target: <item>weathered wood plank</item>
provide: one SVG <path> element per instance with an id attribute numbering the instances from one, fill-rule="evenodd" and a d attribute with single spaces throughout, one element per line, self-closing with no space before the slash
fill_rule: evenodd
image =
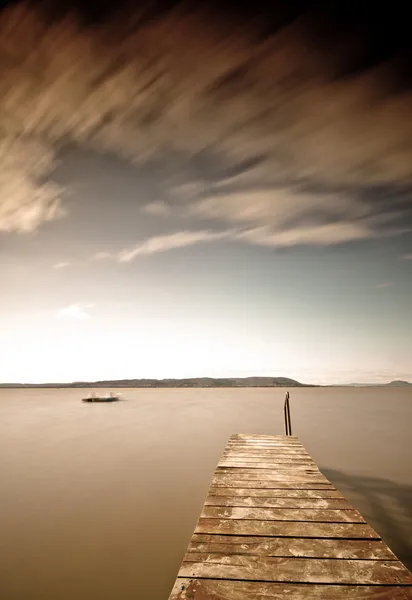
<path id="1" fill-rule="evenodd" d="M 238 488 L 287 489 L 305 489 L 336 490 L 331 484 L 320 481 L 298 481 L 283 479 L 285 480 L 266 480 L 266 481 L 254 479 L 250 480 L 240 479 L 227 476 L 226 478 L 220 477 L 214 477 L 212 481 L 212 487 Z"/>
<path id="2" fill-rule="evenodd" d="M 235 456 L 241 458 L 259 458 L 267 456 L 269 458 L 277 457 L 282 458 L 297 458 L 312 459 L 312 457 L 301 450 L 273 450 L 252 449 L 248 450 L 233 450 L 225 452 L 222 456 Z"/>
<path id="3" fill-rule="evenodd" d="M 327 485 L 329 482 L 325 477 L 317 474 L 305 473 L 297 473 L 289 476 L 286 474 L 278 473 L 268 474 L 266 473 L 258 474 L 241 473 L 237 472 L 232 474 L 223 474 L 215 473 L 212 480 L 212 485 L 220 485 L 224 484 L 231 485 L 236 481 L 251 482 L 256 481 L 261 483 L 280 482 L 291 483 L 312 484 L 310 483 Z"/>
<path id="4" fill-rule="evenodd" d="M 412 575 L 400 561 L 389 561 L 338 559 L 320 559 L 265 557 L 251 555 L 245 556 L 235 555 L 216 555 L 210 554 L 204 559 L 197 562 L 183 562 L 178 576 L 186 577 L 224 579 L 249 580 L 294 583 L 341 584 L 384 585 L 412 585 Z M 196 556 L 200 559 L 204 558 L 201 554 Z"/>
<path id="5" fill-rule="evenodd" d="M 279 462 L 283 462 L 289 464 L 297 462 L 302 462 L 304 463 L 309 462 L 315 464 L 313 460 L 309 456 L 301 455 L 285 455 L 278 453 L 273 453 L 272 455 L 268 453 L 257 454 L 248 454 L 242 453 L 242 455 L 235 453 L 224 453 L 221 458 L 221 460 L 243 461 L 254 462 L 264 461 L 267 462 L 273 461 L 274 463 Z"/>
<path id="6" fill-rule="evenodd" d="M 235 433 L 229 437 L 229 442 L 240 440 L 241 441 L 246 441 L 251 442 L 262 441 L 275 443 L 276 442 L 284 442 L 288 444 L 298 443 L 302 444 L 297 435 L 272 435 L 269 433 Z"/>
<path id="7" fill-rule="evenodd" d="M 229 438 L 229 442 L 236 441 L 246 442 L 251 441 L 263 441 L 275 443 L 275 442 L 296 443 L 301 443 L 297 436 L 276 435 L 272 435 L 268 434 L 266 435 L 246 434 L 234 434 Z"/>
<path id="8" fill-rule="evenodd" d="M 221 506 L 244 507 L 277 508 L 306 509 L 319 509 L 328 510 L 332 509 L 353 510 L 352 505 L 344 499 L 334 498 L 317 499 L 312 497 L 307 498 L 295 497 L 290 498 L 278 497 L 255 497 L 221 496 L 209 495 L 205 501 L 205 506 Z"/>
<path id="9" fill-rule="evenodd" d="M 412 600 L 412 589 L 400 586 L 326 585 L 286 584 L 239 581 L 229 581 L 210 579 L 178 578 L 173 589 L 169 600 L 301 600 Z"/>
<path id="10" fill-rule="evenodd" d="M 269 463 L 253 464 L 226 464 L 219 463 L 219 465 L 214 474 L 225 474 L 238 475 L 244 473 L 259 475 L 281 474 L 288 475 L 293 469 L 293 473 L 302 474 L 302 473 L 315 474 L 324 477 L 320 471 L 315 467 L 304 465 L 294 465 L 291 469 L 290 465 L 274 465 Z"/>
<path id="11" fill-rule="evenodd" d="M 296 446 L 305 447 L 298 439 L 294 439 L 286 437 L 284 437 L 280 439 L 275 439 L 275 438 L 263 440 L 261 439 L 237 439 L 229 438 L 226 447 L 231 446 L 249 446 L 255 444 L 265 445 Z"/>
<path id="12" fill-rule="evenodd" d="M 239 459 L 245 458 L 253 460 L 258 460 L 262 458 L 267 457 L 275 459 L 300 460 L 313 460 L 309 455 L 302 452 L 292 451 L 294 452 L 286 451 L 270 451 L 264 450 L 258 451 L 254 450 L 254 451 L 243 452 L 231 451 L 226 451 L 222 453 L 222 456 L 226 458 Z"/>
<path id="13" fill-rule="evenodd" d="M 279 457 L 267 457 L 263 456 L 257 457 L 240 457 L 234 458 L 232 457 L 222 456 L 219 461 L 219 463 L 228 463 L 237 464 L 242 463 L 250 465 L 262 463 L 268 463 L 274 466 L 280 465 L 284 465 L 290 467 L 291 469 L 291 465 L 317 465 L 312 460 L 304 458 L 286 458 L 278 456 Z"/>
<path id="14" fill-rule="evenodd" d="M 200 518 L 195 529 L 195 533 L 238 535 L 290 537 L 311 538 L 336 538 L 359 539 L 380 539 L 379 535 L 367 524 L 335 523 L 318 523 L 278 521 L 241 520 L 229 519 Z"/>
<path id="15" fill-rule="evenodd" d="M 248 467 L 227 467 L 228 474 L 224 472 L 222 467 L 217 468 L 214 475 L 215 477 L 222 476 L 235 476 L 236 479 L 249 477 L 254 478 L 257 476 L 267 480 L 275 478 L 287 478 L 291 480 L 304 477 L 305 478 L 318 478 L 329 483 L 325 476 L 317 469 L 306 467 L 297 466 L 292 468 L 273 468 L 273 465 L 271 468 L 265 469 L 260 473 Z"/>
<path id="16" fill-rule="evenodd" d="M 283 538 L 242 536 L 208 535 L 194 534 L 187 551 L 189 553 L 205 553 L 210 554 L 214 553 L 235 555 L 254 554 L 263 556 L 321 558 L 359 559 L 382 560 L 397 560 L 395 555 L 389 549 L 384 542 L 377 540 L 318 539 Z"/>
<path id="17" fill-rule="evenodd" d="M 255 469 L 268 471 L 272 471 L 289 473 L 292 469 L 298 472 L 308 470 L 312 470 L 312 472 L 321 473 L 313 463 L 295 463 L 291 465 L 290 463 L 275 463 L 268 461 L 253 462 L 227 461 L 223 460 L 219 462 L 217 470 L 216 471 L 221 473 L 223 469 L 249 469 L 247 470 Z"/>
<path id="18" fill-rule="evenodd" d="M 260 440 L 256 439 L 242 440 L 229 440 L 228 445 L 230 447 L 259 447 L 257 446 L 266 447 L 303 447 L 302 443 L 296 440 L 291 440 L 289 441 L 285 438 L 279 440 Z"/>
<path id="19" fill-rule="evenodd" d="M 344 499 L 341 492 L 330 486 L 323 486 L 318 486 L 314 489 L 300 488 L 280 488 L 274 489 L 256 488 L 216 487 L 210 486 L 209 493 L 210 496 L 228 497 L 237 497 L 242 498 L 244 497 L 255 498 L 327 498 Z"/>
<path id="20" fill-rule="evenodd" d="M 287 454 L 290 453 L 295 453 L 308 455 L 309 454 L 304 446 L 295 444 L 293 445 L 281 445 L 277 444 L 273 445 L 263 444 L 265 445 L 239 444 L 229 444 L 224 448 L 223 452 L 255 453 L 269 453 L 278 452 Z"/>
<path id="21" fill-rule="evenodd" d="M 204 506 L 201 514 L 201 518 L 227 519 L 242 519 L 264 521 L 315 522 L 346 523 L 364 523 L 366 522 L 357 510 L 330 510 L 308 509 L 266 508 L 244 507 L 236 507 Z"/>

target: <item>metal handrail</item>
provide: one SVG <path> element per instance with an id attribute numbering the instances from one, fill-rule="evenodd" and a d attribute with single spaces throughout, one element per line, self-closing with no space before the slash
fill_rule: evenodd
<path id="1" fill-rule="evenodd" d="M 290 398 L 289 392 L 286 392 L 286 395 L 284 404 L 284 408 L 285 428 L 286 436 L 291 436 L 292 434 L 291 423 L 289 398 Z"/>

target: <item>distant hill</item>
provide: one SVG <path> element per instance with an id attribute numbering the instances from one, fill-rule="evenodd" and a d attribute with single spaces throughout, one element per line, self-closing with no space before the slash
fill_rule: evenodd
<path id="1" fill-rule="evenodd" d="M 203 378 L 171 379 L 138 379 L 110 380 L 90 382 L 56 383 L 34 384 L 0 384 L 0 388 L 170 388 L 193 387 L 211 388 L 214 387 L 227 387 L 227 388 L 240 387 L 316 387 L 315 386 L 304 384 L 290 378 L 274 377 L 221 378 L 211 378 L 205 377 Z"/>
<path id="2" fill-rule="evenodd" d="M 378 384 L 380 383 L 360 383 L 340 384 L 334 385 L 329 387 L 405 387 L 412 386 L 412 383 L 406 381 L 400 380 L 395 380 L 388 383 Z"/>

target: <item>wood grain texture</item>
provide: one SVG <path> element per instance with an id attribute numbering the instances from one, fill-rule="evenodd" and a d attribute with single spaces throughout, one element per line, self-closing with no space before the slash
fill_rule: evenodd
<path id="1" fill-rule="evenodd" d="M 307 538 L 327 538 L 368 539 L 380 539 L 379 535 L 367 524 L 355 524 L 292 522 L 285 521 L 279 522 L 268 520 L 224 519 L 200 518 L 195 529 L 195 533 L 212 533 L 233 535 L 258 536 L 290 537 Z"/>
<path id="2" fill-rule="evenodd" d="M 343 499 L 342 493 L 331 486 L 323 486 L 318 486 L 314 489 L 300 488 L 296 488 L 284 487 L 275 489 L 255 488 L 251 487 L 247 488 L 241 487 L 217 487 L 211 486 L 209 490 L 209 496 L 225 497 L 254 498 L 308 498 L 319 499 L 328 498 Z"/>
<path id="3" fill-rule="evenodd" d="M 187 577 L 204 577 L 216 579 L 225 579 L 266 581 L 292 583 L 307 583 L 368 585 L 372 584 L 387 585 L 412 585 L 412 574 L 398 561 L 335 559 L 323 559 L 265 557 L 252 555 L 245 556 L 235 555 L 192 555 L 198 558 L 198 562 L 183 562 L 178 576 Z"/>
<path id="4" fill-rule="evenodd" d="M 221 554 L 243 555 L 248 554 L 263 556 L 321 558 L 327 558 L 385 560 L 396 560 L 395 556 L 385 543 L 379 540 L 315 539 L 287 538 L 240 536 L 210 535 L 195 534 L 189 544 L 187 557 L 192 553 Z M 185 560 L 189 560 L 186 556 Z"/>
<path id="5" fill-rule="evenodd" d="M 288 584 L 236 581 L 232 581 L 186 578 L 178 578 L 172 591 L 170 600 L 297 600 L 412 600 L 412 589 L 400 586 L 372 586 L 324 585 Z"/>
<path id="6" fill-rule="evenodd" d="M 313 489 L 334 490 L 335 488 L 330 484 L 321 479 L 305 477 L 295 478 L 280 477 L 273 479 L 269 479 L 245 478 L 228 476 L 222 475 L 224 476 L 214 476 L 212 480 L 212 487 L 239 488 L 254 488 L 277 489 Z"/>
<path id="7" fill-rule="evenodd" d="M 334 510 L 338 509 L 345 510 L 352 510 L 353 508 L 346 500 L 338 498 L 324 498 L 319 499 L 311 497 L 306 498 L 296 497 L 285 498 L 283 497 L 269 497 L 271 498 L 261 497 L 221 496 L 209 495 L 205 501 L 205 506 L 222 506 L 245 507 L 272 508 L 309 509 L 313 509 Z"/>
<path id="8" fill-rule="evenodd" d="M 353 523 L 365 523 L 365 521 L 358 511 L 354 510 L 339 510 L 303 509 L 247 507 L 236 507 L 204 506 L 200 516 L 203 518 L 216 518 L 231 519 L 288 521 L 293 522 L 312 522 Z"/>

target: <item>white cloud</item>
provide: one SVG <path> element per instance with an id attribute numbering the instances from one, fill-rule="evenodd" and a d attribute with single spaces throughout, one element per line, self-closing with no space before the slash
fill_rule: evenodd
<path id="1" fill-rule="evenodd" d="M 283 248 L 300 245 L 327 246 L 375 237 L 380 235 L 367 220 L 363 222 L 346 222 L 328 223 L 321 225 L 299 225 L 288 228 L 278 229 L 268 226 L 251 227 L 240 229 L 233 228 L 218 232 L 214 232 L 210 230 L 188 231 L 181 231 L 161 236 L 153 236 L 131 247 L 123 249 L 117 253 L 100 253 L 94 256 L 92 260 L 99 258 L 113 258 L 121 263 L 131 262 L 139 256 L 147 255 L 195 245 L 201 243 L 225 240 L 234 242 L 238 241 L 254 245 Z"/>
<path id="2" fill-rule="evenodd" d="M 58 270 L 63 269 L 69 266 L 71 264 L 68 262 L 60 262 L 53 265 L 53 269 L 54 269 Z"/>
<path id="3" fill-rule="evenodd" d="M 90 316 L 88 309 L 93 308 L 95 304 L 81 303 L 74 303 L 58 311 L 57 316 L 59 318 L 66 318 L 79 320 L 89 318 Z"/>
<path id="4" fill-rule="evenodd" d="M 261 190 L 253 192 L 240 192 L 224 196 L 222 195 L 210 197 L 201 200 L 191 206 L 189 210 L 191 214 L 200 216 L 207 219 L 211 218 L 232 221 L 251 223 L 271 224 L 279 226 L 291 218 L 311 216 L 315 212 L 321 212 L 329 216 L 337 217 L 348 211 L 352 217 L 359 217 L 367 213 L 367 207 L 363 206 L 349 198 L 334 194 L 313 194 L 290 188 L 269 190 Z"/>
<path id="5" fill-rule="evenodd" d="M 236 235 L 237 239 L 243 240 L 249 243 L 258 245 L 278 247 L 288 247 L 300 245 L 328 246 L 341 243 L 374 237 L 376 233 L 364 225 L 357 223 L 346 223 L 342 222 L 322 225 L 304 226 L 293 227 L 286 230 L 273 230 L 268 227 L 261 227 L 249 229 L 241 232 Z"/>
<path id="6" fill-rule="evenodd" d="M 10 138 L 6 139 L 0 137 L 0 231 L 32 232 L 43 222 L 52 220 L 64 216 L 65 212 L 61 207 L 60 196 L 62 191 L 57 185 L 50 183 L 39 183 L 42 177 L 48 174 L 53 166 L 53 153 L 42 143 L 33 140 L 22 138 L 14 139 Z"/>
<path id="7" fill-rule="evenodd" d="M 207 230 L 201 231 L 182 231 L 162 236 L 158 236 L 152 237 L 143 242 L 138 244 L 133 247 L 123 250 L 117 254 L 117 258 L 119 262 L 129 262 L 135 259 L 137 256 L 163 252 L 173 249 L 190 246 L 204 242 L 208 242 L 219 239 L 231 237 L 231 232 L 219 232 L 215 233 Z"/>

